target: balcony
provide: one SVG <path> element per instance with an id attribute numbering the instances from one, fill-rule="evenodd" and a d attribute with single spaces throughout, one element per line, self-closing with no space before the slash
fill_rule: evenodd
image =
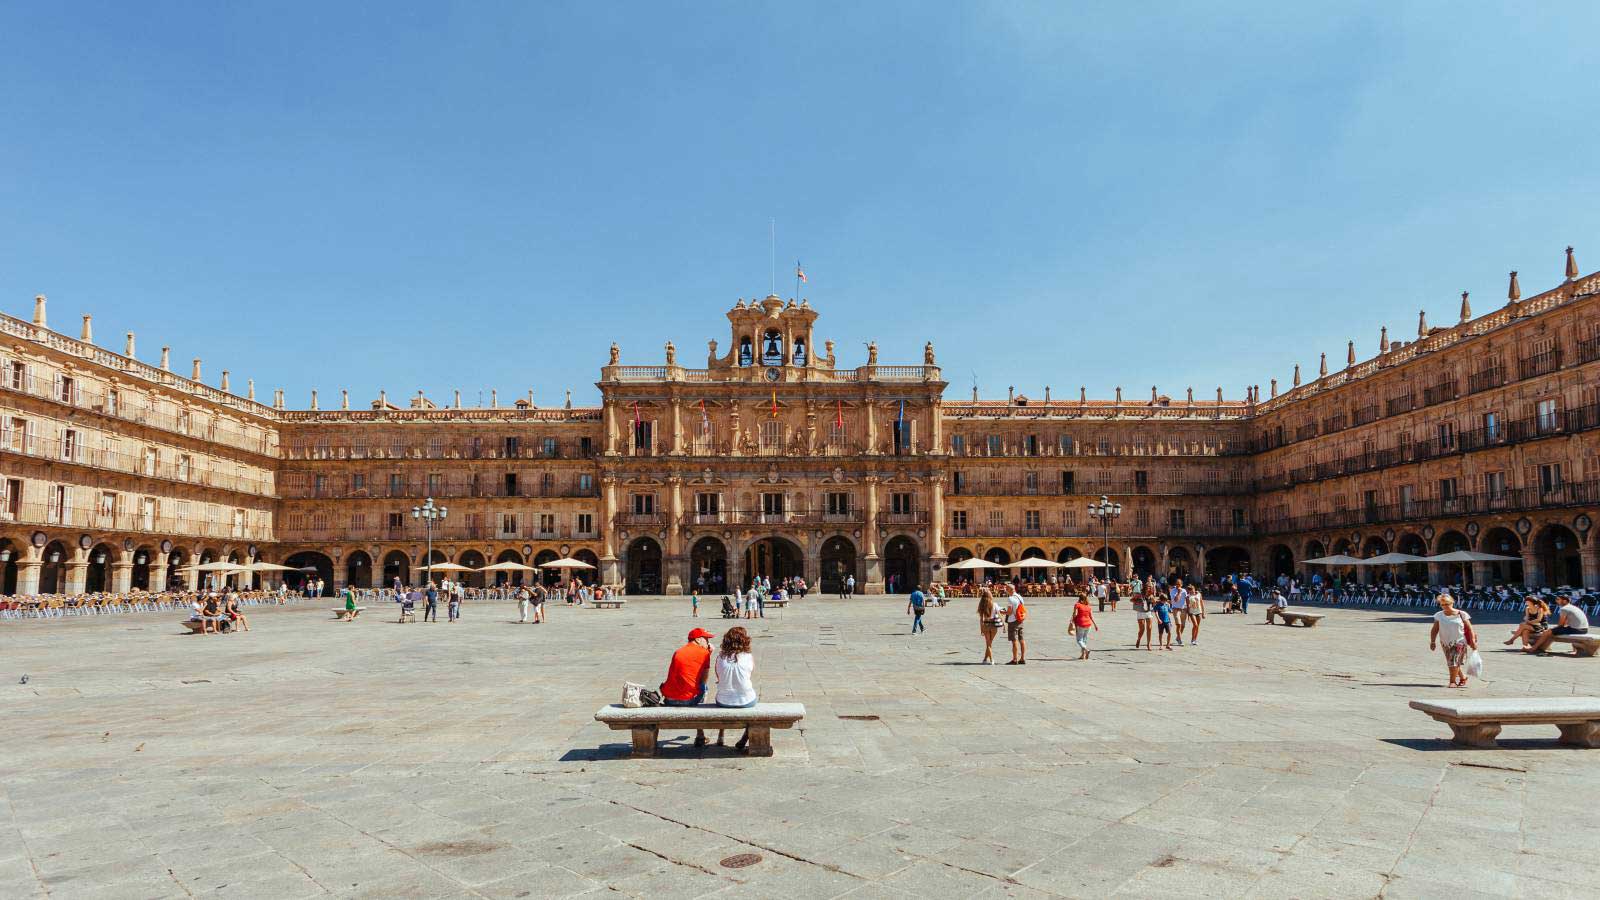
<path id="1" fill-rule="evenodd" d="M 1579 482 L 1566 482 L 1546 487 L 1536 486 L 1470 494 L 1459 494 L 1452 497 L 1412 500 L 1402 503 L 1365 505 L 1361 508 L 1266 520 L 1259 524 L 1258 534 L 1274 534 L 1335 530 L 1354 526 L 1404 522 L 1455 516 L 1468 516 L 1496 512 L 1519 511 L 1559 507 L 1592 505 L 1600 502 L 1600 479 Z"/>
<path id="2" fill-rule="evenodd" d="M 1562 365 L 1562 355 L 1560 347 L 1552 347 L 1551 349 L 1520 359 L 1518 363 L 1519 378 L 1526 379 L 1553 372 Z"/>
<path id="3" fill-rule="evenodd" d="M 1458 395 L 1458 383 L 1454 380 L 1446 380 L 1424 389 L 1424 406 L 1430 406 L 1456 399 Z"/>
<path id="4" fill-rule="evenodd" d="M 137 455 L 86 446 L 85 439 L 40 438 L 15 432 L 8 427 L 0 435 L 0 453 L 32 457 L 48 462 L 78 465 L 102 471 L 212 488 L 262 497 L 272 497 L 271 481 L 264 476 L 259 478 L 242 477 L 201 468 L 196 464 L 173 461 L 159 462 Z"/>
<path id="5" fill-rule="evenodd" d="M 928 521 L 927 510 L 914 510 L 913 511 L 891 512 L 880 511 L 878 515 L 880 524 L 887 525 L 925 525 Z"/>
<path id="6" fill-rule="evenodd" d="M 1503 385 L 1506 381 L 1506 371 L 1503 366 L 1493 365 L 1470 374 L 1468 380 L 1468 394 L 1474 394 Z"/>

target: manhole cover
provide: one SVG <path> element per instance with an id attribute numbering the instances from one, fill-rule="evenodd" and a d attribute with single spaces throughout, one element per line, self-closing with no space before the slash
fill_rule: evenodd
<path id="1" fill-rule="evenodd" d="M 840 715 L 836 717 L 842 720 L 867 721 L 878 721 L 880 717 L 876 715 Z"/>
<path id="2" fill-rule="evenodd" d="M 751 853 L 744 853 L 735 855 L 725 858 L 720 861 L 720 866 L 728 868 L 741 868 L 748 867 L 757 863 L 763 859 L 762 855 Z"/>

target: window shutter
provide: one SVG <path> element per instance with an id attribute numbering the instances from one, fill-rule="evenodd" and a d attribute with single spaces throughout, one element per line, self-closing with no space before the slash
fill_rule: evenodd
<path id="1" fill-rule="evenodd" d="M 52 395 L 53 399 L 62 399 L 63 387 L 63 375 L 57 372 L 54 377 L 54 387 Z"/>
<path id="2" fill-rule="evenodd" d="M 28 453 L 33 453 L 35 442 L 35 424 L 31 419 L 25 421 L 23 435 L 23 452 Z"/>

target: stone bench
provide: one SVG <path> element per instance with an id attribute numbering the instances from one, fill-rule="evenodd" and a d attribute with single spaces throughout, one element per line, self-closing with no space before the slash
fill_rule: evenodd
<path id="1" fill-rule="evenodd" d="M 621 609 L 625 605 L 626 601 L 619 598 L 609 598 L 607 599 L 591 601 L 588 605 L 597 609 Z"/>
<path id="2" fill-rule="evenodd" d="M 352 621 L 358 617 L 360 613 L 368 607 L 362 606 L 357 606 L 352 611 L 342 607 L 330 609 L 335 619 L 340 620 Z"/>
<path id="3" fill-rule="evenodd" d="M 1565 643 L 1573 646 L 1574 654 L 1581 657 L 1594 657 L 1600 649 L 1600 635 L 1590 634 L 1582 634 L 1578 635 L 1554 635 L 1551 643 Z"/>
<path id="4" fill-rule="evenodd" d="M 1551 698 L 1464 699 L 1452 701 L 1411 701 L 1408 705 L 1451 727 L 1455 743 L 1478 748 L 1496 747 L 1496 737 L 1504 725 L 1527 724 L 1556 725 L 1560 731 L 1560 743 L 1590 748 L 1600 747 L 1600 697 L 1555 697 Z"/>
<path id="5" fill-rule="evenodd" d="M 1267 616 L 1267 622 L 1272 625 L 1274 617 L 1282 620 L 1281 624 L 1289 626 L 1299 625 L 1305 627 L 1314 627 L 1324 618 L 1324 614 L 1289 612 L 1269 609 Z"/>
<path id="6" fill-rule="evenodd" d="M 629 708 L 613 705 L 601 708 L 595 715 L 595 720 L 607 725 L 613 730 L 630 730 L 632 734 L 632 756 L 636 758 L 655 756 L 658 731 L 664 728 L 678 730 L 749 729 L 748 754 L 754 756 L 771 756 L 773 752 L 770 737 L 771 728 L 788 729 L 805 716 L 804 704 L 798 703 L 759 703 L 749 708 L 724 708 L 713 706 L 676 707 L 668 706 Z"/>
<path id="7" fill-rule="evenodd" d="M 784 600 L 772 600 L 770 599 L 765 601 L 762 605 L 766 607 L 779 608 L 786 608 L 790 601 L 786 599 Z"/>

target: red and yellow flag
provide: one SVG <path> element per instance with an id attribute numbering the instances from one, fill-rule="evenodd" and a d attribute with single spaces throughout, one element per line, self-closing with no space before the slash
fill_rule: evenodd
<path id="1" fill-rule="evenodd" d="M 776 400 L 775 387 L 772 391 L 771 400 L 771 417 L 776 418 L 778 414 L 778 405 Z"/>

